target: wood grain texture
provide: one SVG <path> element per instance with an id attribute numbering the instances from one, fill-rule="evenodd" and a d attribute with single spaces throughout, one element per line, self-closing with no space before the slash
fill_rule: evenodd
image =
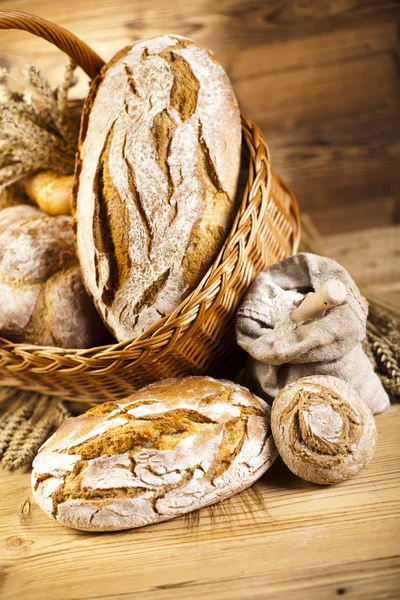
<path id="1" fill-rule="evenodd" d="M 176 520 L 135 531 L 98 535 L 74 532 L 50 521 L 33 502 L 28 473 L 1 473 L 2 499 L 0 506 L 0 595 L 3 600 L 83 600 L 139 597 L 143 600 L 197 599 L 242 600 L 319 598 L 329 600 L 343 596 L 355 600 L 397 599 L 400 594 L 400 408 L 398 404 L 377 418 L 379 440 L 375 459 L 355 478 L 335 487 L 317 487 L 297 479 L 278 461 L 253 488 L 221 504 Z M 310 213 L 323 234 L 390 224 L 399 220 L 400 170 L 398 166 L 400 123 L 398 49 L 399 2 L 392 0 L 222 0 L 217 3 L 207 0 L 164 2 L 160 0 L 113 1 L 97 0 L 52 2 L 48 0 L 6 0 L 1 7 L 30 11 L 70 28 L 107 60 L 125 45 L 138 39 L 170 32 L 187 36 L 213 49 L 231 76 L 243 109 L 263 126 L 277 171 L 295 188 L 302 207 Z M 21 66 L 32 60 L 55 81 L 59 79 L 64 61 L 59 52 L 37 39 L 18 32 L 1 32 L 0 65 Z M 346 265 L 346 258 L 362 274 L 362 257 L 374 254 L 376 245 L 353 247 L 348 237 L 341 246 L 337 238 L 330 246 L 333 256 Z M 363 282 L 389 286 L 396 285 L 397 270 L 378 277 L 379 265 L 385 265 L 385 242 L 379 241 L 377 270 Z M 84 75 L 74 95 L 86 93 Z"/>
<path id="2" fill-rule="evenodd" d="M 139 597 L 144 600 L 187 599 L 214 599 L 308 598 L 331 599 L 341 595 L 353 599 L 398 598 L 400 587 L 400 406 L 392 406 L 388 412 L 376 417 L 379 439 L 376 454 L 371 463 L 354 478 L 334 487 L 318 487 L 295 478 L 279 460 L 252 489 L 214 507 L 168 522 L 128 532 L 94 535 L 67 529 L 49 519 L 33 502 L 28 473 L 1 473 L 2 501 L 0 507 L 0 593 L 3 600 L 68 600 L 106 599 Z"/>
<path id="3" fill-rule="evenodd" d="M 5 600 L 89 600 L 139 597 L 144 600 L 207 599 L 223 600 L 304 599 L 332 600 L 341 596 L 354 600 L 398 599 L 400 592 L 400 405 L 393 405 L 387 412 L 377 416 L 378 442 L 376 453 L 371 463 L 354 478 L 334 487 L 318 487 L 296 478 L 279 459 L 252 488 L 224 502 L 172 521 L 136 530 L 106 534 L 90 534 L 67 529 L 49 519 L 33 501 L 29 472 L 0 473 L 2 500 L 0 504 L 0 597 Z M 393 262 L 399 238 L 398 227 L 332 237 L 326 240 L 327 250 L 342 262 L 349 261 L 354 276 L 364 275 L 359 255 L 362 250 L 367 267 L 363 282 L 371 286 L 383 276 L 385 281 L 397 282 L 396 265 L 382 274 L 384 266 Z"/>
<path id="4" fill-rule="evenodd" d="M 222 0 L 216 3 L 211 0 L 177 0 L 172 4 L 157 0 L 114 1 L 98 0 L 52 2 L 48 0 L 4 0 L 2 7 L 33 12 L 72 30 L 107 60 L 124 46 L 137 40 L 165 33 L 177 33 L 189 37 L 213 50 L 231 76 L 242 110 L 262 126 L 272 153 L 274 167 L 296 192 L 302 208 L 307 210 L 325 234 L 366 227 L 364 208 L 381 224 L 396 223 L 400 218 L 400 171 L 397 167 L 400 153 L 400 104 L 398 31 L 400 22 L 400 4 L 395 0 Z M 1 31 L 0 65 L 20 67 L 33 59 L 54 82 L 60 79 L 64 59 L 58 50 L 26 33 Z M 77 96 L 85 94 L 87 81 L 83 74 L 75 92 Z M 324 219 L 325 209 L 332 218 Z"/>
<path id="5" fill-rule="evenodd" d="M 323 239 L 326 253 L 348 269 L 359 285 L 367 287 L 370 292 L 384 297 L 390 301 L 400 303 L 400 226 L 391 226 L 368 229 L 355 233 L 350 232 L 329 236 Z"/>

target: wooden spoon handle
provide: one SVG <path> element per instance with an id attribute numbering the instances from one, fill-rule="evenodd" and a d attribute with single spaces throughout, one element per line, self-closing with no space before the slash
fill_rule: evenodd
<path id="1" fill-rule="evenodd" d="M 347 293 L 346 288 L 342 282 L 336 279 L 332 279 L 325 282 L 314 292 L 309 293 L 291 315 L 291 319 L 297 323 L 315 318 L 328 309 L 332 308 L 341 304 L 344 302 Z"/>

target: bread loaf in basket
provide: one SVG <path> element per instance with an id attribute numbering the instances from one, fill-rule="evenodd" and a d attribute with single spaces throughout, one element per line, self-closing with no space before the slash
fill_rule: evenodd
<path id="1" fill-rule="evenodd" d="M 83 350 L 71 350 L 14 343 L 4 339 L 0 340 L 0 384 L 6 386 L 12 386 L 47 394 L 57 395 L 68 400 L 80 399 L 91 403 L 121 398 L 146 384 L 161 378 L 188 375 L 216 375 L 220 377 L 231 377 L 241 364 L 241 355 L 235 341 L 233 324 L 236 310 L 245 292 L 260 270 L 296 252 L 299 240 L 299 214 L 296 201 L 292 193 L 272 170 L 269 153 L 260 129 L 243 115 L 241 119 L 243 143 L 242 166 L 248 165 L 247 184 L 227 236 L 214 261 L 193 290 L 172 312 L 153 324 L 139 335 L 121 343 Z M 0 28 L 25 30 L 51 41 L 71 57 L 93 78 L 99 73 L 104 64 L 97 54 L 74 35 L 60 27 L 34 16 L 14 11 L 0 11 Z"/>
<path id="2" fill-rule="evenodd" d="M 233 219 L 241 153 L 240 113 L 232 87 L 226 73 L 211 53 L 181 36 L 163 35 L 128 46 L 106 65 L 92 84 L 83 112 L 75 186 L 77 248 L 86 285 L 100 313 L 117 340 L 131 339 L 174 310 L 197 284 L 212 263 L 223 243 Z"/>

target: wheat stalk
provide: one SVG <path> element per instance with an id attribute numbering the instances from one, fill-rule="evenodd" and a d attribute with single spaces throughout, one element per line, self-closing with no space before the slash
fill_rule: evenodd
<path id="1" fill-rule="evenodd" d="M 55 429 L 59 427 L 70 414 L 68 410 L 60 399 L 15 389 L 0 388 L 0 459 L 3 466 L 11 470 L 29 465 L 40 447 Z"/>
<path id="2" fill-rule="evenodd" d="M 35 425 L 30 421 L 26 421 L 23 423 L 10 442 L 7 450 L 3 458 L 3 464 L 10 470 L 14 470 L 25 466 L 31 463 L 38 450 L 50 435 L 53 426 L 46 418 Z"/>
<path id="3" fill-rule="evenodd" d="M 70 62 L 65 69 L 64 80 L 60 87 L 53 89 L 37 68 L 33 65 L 25 72 L 27 80 L 26 88 L 22 95 L 9 87 L 9 76 L 4 69 L 0 72 L 0 186 L 8 185 L 37 171 L 49 169 L 64 174 L 73 174 L 78 135 L 77 123 L 68 112 L 68 92 L 75 83 L 74 71 L 76 66 Z"/>
<path id="4" fill-rule="evenodd" d="M 0 420 L 0 457 L 1 459 L 7 450 L 14 437 L 18 432 L 23 423 L 30 417 L 32 409 L 32 399 L 25 402 L 25 398 L 23 398 L 19 407 L 11 406 L 8 411 L 3 414 Z"/>

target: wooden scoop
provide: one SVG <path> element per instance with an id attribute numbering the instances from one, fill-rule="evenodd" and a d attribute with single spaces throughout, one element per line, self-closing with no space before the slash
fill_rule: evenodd
<path id="1" fill-rule="evenodd" d="M 344 302 L 347 293 L 346 288 L 342 282 L 336 279 L 332 279 L 325 282 L 314 292 L 309 293 L 291 315 L 291 319 L 297 323 L 315 318 L 328 309 L 332 308 L 341 304 Z"/>

